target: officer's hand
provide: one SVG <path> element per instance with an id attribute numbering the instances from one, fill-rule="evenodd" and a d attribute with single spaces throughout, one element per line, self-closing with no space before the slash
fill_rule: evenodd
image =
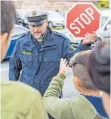
<path id="1" fill-rule="evenodd" d="M 66 59 L 63 59 L 62 57 L 60 64 L 60 66 L 59 73 L 65 75 L 66 73 L 66 71 L 68 67 Z"/>
<path id="2" fill-rule="evenodd" d="M 85 36 L 82 42 L 83 45 L 93 43 L 95 42 L 97 37 L 95 32 L 93 32 L 93 34 L 88 33 L 86 34 L 85 35 Z"/>

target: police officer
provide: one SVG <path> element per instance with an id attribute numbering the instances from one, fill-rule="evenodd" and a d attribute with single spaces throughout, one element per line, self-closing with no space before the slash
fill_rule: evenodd
<path id="1" fill-rule="evenodd" d="M 27 17 L 30 31 L 23 35 L 17 42 L 14 50 L 9 62 L 9 79 L 15 81 L 21 80 L 20 81 L 29 85 L 39 90 L 41 93 L 43 95 L 49 84 L 52 78 L 57 75 L 57 74 L 59 70 L 59 66 L 61 58 L 66 58 L 68 61 L 74 53 L 89 49 L 89 43 L 93 41 L 92 40 L 84 39 L 82 42 L 75 51 L 72 48 L 70 44 L 70 42 L 68 38 L 62 34 L 51 30 L 48 26 L 47 14 L 45 12 L 37 11 L 33 10 L 35 11 L 31 11 L 28 17 Z"/>

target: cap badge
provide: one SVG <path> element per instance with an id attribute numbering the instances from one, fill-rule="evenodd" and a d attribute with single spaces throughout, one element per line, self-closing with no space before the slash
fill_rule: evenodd
<path id="1" fill-rule="evenodd" d="M 37 15 L 37 12 L 36 11 L 32 11 L 32 15 L 35 16 Z"/>

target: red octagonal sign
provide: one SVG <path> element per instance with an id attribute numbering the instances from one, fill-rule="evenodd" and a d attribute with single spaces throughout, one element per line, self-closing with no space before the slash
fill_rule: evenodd
<path id="1" fill-rule="evenodd" d="M 89 3 L 80 3 L 76 4 L 72 9 L 71 8 L 67 14 L 66 26 L 69 31 L 76 37 L 85 37 L 83 36 L 87 33 L 92 33 L 92 32 L 97 30 L 99 28 L 100 18 L 100 14 L 94 5 Z"/>

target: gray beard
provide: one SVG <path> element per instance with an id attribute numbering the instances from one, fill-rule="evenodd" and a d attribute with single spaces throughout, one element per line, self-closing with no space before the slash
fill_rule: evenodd
<path id="1" fill-rule="evenodd" d="M 40 38 L 35 40 L 39 41 L 37 42 L 42 42 L 43 38 Z"/>
<path id="2" fill-rule="evenodd" d="M 42 36 L 40 38 L 36 38 L 35 36 L 35 38 L 38 42 L 42 42 L 44 35 L 43 33 Z"/>

